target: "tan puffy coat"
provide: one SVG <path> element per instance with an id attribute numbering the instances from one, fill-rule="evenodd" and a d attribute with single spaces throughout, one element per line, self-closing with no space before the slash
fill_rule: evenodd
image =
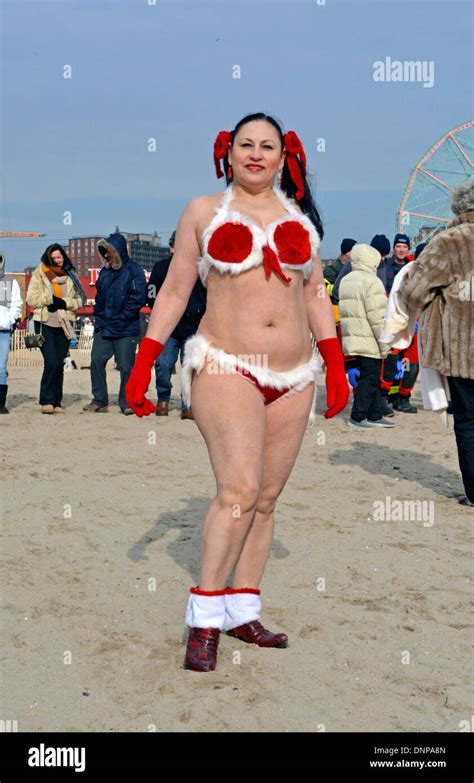
<path id="1" fill-rule="evenodd" d="M 33 315 L 33 319 L 45 323 L 48 321 L 50 314 L 46 307 L 53 303 L 53 289 L 47 277 L 39 265 L 33 272 L 27 292 L 26 301 L 29 306 L 34 308 Z M 75 289 L 71 279 L 67 276 L 67 287 L 65 300 L 67 307 L 65 312 L 70 321 L 74 323 L 75 317 L 74 312 L 83 306 L 82 301 Z"/>
<path id="2" fill-rule="evenodd" d="M 352 248 L 352 271 L 341 280 L 339 294 L 339 310 L 342 335 L 343 349 L 344 355 L 358 355 L 378 359 L 384 358 L 390 352 L 390 347 L 379 342 L 387 303 L 387 299 L 383 284 L 376 274 L 381 257 L 378 251 L 368 245 L 359 243 Z"/>
<path id="3" fill-rule="evenodd" d="M 447 229 L 433 237 L 406 274 L 400 288 L 400 293 L 410 310 L 423 309 L 419 322 L 419 340 L 420 358 L 422 366 L 436 369 L 444 375 L 474 379 L 474 210 L 462 214 L 453 220 Z"/>

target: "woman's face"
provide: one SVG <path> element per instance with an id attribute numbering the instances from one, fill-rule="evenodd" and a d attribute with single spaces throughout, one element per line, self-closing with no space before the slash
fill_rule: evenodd
<path id="1" fill-rule="evenodd" d="M 264 120 L 254 120 L 243 125 L 235 136 L 233 146 L 229 148 L 229 162 L 232 166 L 233 172 L 233 180 L 246 185 L 265 185 L 272 184 L 278 168 L 283 166 L 285 155 L 282 151 L 279 136 L 275 128 L 269 123 Z"/>
<path id="2" fill-rule="evenodd" d="M 51 253 L 51 259 L 54 265 L 58 267 L 62 267 L 64 262 L 64 260 L 62 254 L 59 250 L 56 250 Z"/>

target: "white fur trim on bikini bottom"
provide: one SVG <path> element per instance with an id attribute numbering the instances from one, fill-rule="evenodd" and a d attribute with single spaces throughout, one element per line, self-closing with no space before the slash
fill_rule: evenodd
<path id="1" fill-rule="evenodd" d="M 290 390 L 285 396 L 297 393 L 302 390 L 310 383 L 315 380 L 317 374 L 321 369 L 321 361 L 314 352 L 309 362 L 287 371 L 275 371 L 267 367 L 249 362 L 239 356 L 225 352 L 223 349 L 213 347 L 210 341 L 202 334 L 196 334 L 189 338 L 184 345 L 184 353 L 180 376 L 182 397 L 186 407 L 191 407 L 191 385 L 193 369 L 199 374 L 204 367 L 207 358 L 212 358 L 216 363 L 218 369 L 229 372 L 236 372 L 236 367 L 243 368 L 252 374 L 260 385 L 280 390 L 290 386 Z"/>

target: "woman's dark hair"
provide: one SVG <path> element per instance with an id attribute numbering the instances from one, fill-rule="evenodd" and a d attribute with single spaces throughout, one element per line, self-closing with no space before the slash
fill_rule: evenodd
<path id="1" fill-rule="evenodd" d="M 313 198 L 307 176 L 304 173 L 299 158 L 295 158 L 299 167 L 304 185 L 304 194 L 302 198 L 296 201 L 303 213 L 305 213 L 315 226 L 322 241 L 324 232 L 320 215 Z M 264 120 L 271 124 L 276 130 L 279 136 L 283 151 L 284 144 L 283 133 L 279 123 L 271 116 L 260 112 L 247 115 L 239 121 L 231 132 L 232 140 L 232 146 L 236 135 L 242 126 L 249 122 L 256 120 Z M 281 188 L 289 198 L 294 198 L 297 191 L 297 187 L 291 178 L 286 155 L 282 173 Z M 229 163 L 226 155 L 223 160 L 224 170 L 227 186 L 231 180 L 228 176 Z"/>
<path id="2" fill-rule="evenodd" d="M 61 252 L 63 259 L 63 267 L 66 272 L 71 269 L 75 272 L 75 268 L 63 247 L 59 243 L 54 243 L 46 248 L 46 249 L 41 257 L 41 262 L 49 267 L 55 264 L 54 263 L 51 257 L 53 252 L 58 250 Z"/>

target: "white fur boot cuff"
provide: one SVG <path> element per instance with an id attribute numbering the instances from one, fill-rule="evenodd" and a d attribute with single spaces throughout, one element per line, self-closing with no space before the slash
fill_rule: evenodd
<path id="1" fill-rule="evenodd" d="M 226 594 L 225 599 L 226 604 L 225 611 L 225 622 L 224 631 L 230 630 L 244 624 L 260 619 L 261 605 L 261 599 L 259 594 L 251 593 L 236 593 L 232 594 Z"/>
<path id="2" fill-rule="evenodd" d="M 223 629 L 225 618 L 225 603 L 226 595 L 209 596 L 192 593 L 189 596 L 185 618 L 185 624 L 189 627 L 210 628 L 208 627 Z"/>

